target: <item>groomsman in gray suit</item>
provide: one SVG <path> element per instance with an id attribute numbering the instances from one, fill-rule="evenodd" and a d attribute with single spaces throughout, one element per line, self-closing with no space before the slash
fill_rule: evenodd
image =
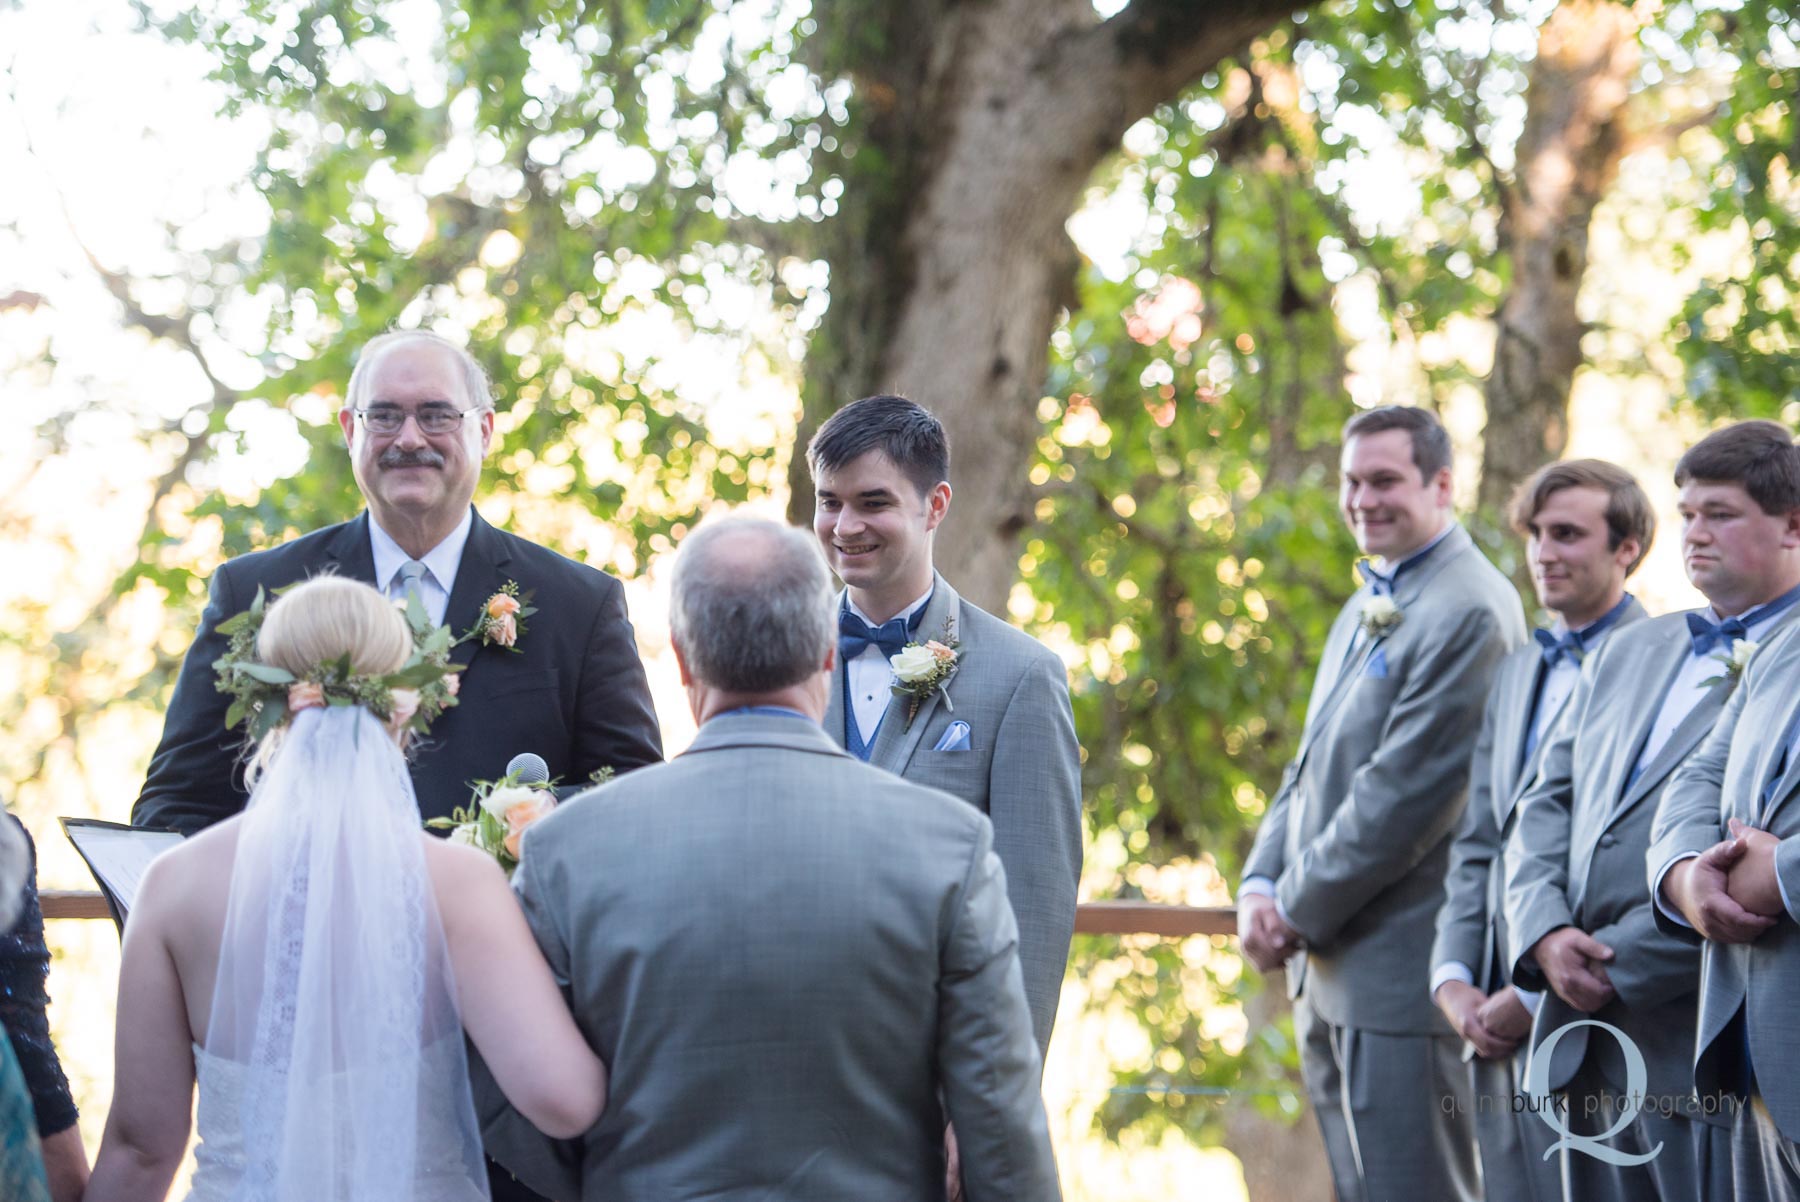
<path id="1" fill-rule="evenodd" d="M 1507 652 L 1525 642 L 1525 623 L 1517 594 L 1453 519 L 1449 439 L 1427 410 L 1392 405 L 1360 413 L 1345 425 L 1340 499 L 1343 516 L 1371 563 L 1362 565 L 1365 583 L 1342 609 L 1327 640 L 1299 746 L 1258 832 L 1239 894 L 1240 943 L 1253 964 L 1266 973 L 1287 962 L 1304 1078 L 1326 1145 L 1339 1202 L 1468 1199 L 1479 1193 L 1468 1075 L 1458 1039 L 1426 990 L 1435 917 L 1443 901 L 1449 850 L 1464 808 L 1471 754 L 1496 669 Z"/>
<path id="2" fill-rule="evenodd" d="M 1689 577 L 1711 605 L 1649 620 L 1617 632 L 1584 666 L 1579 685 L 1541 758 L 1539 777 L 1521 803 L 1516 834 L 1507 849 L 1506 919 L 1513 935 L 1515 984 L 1549 991 L 1533 1025 L 1534 1057 L 1548 1055 L 1545 1083 L 1567 1107 L 1560 1121 L 1591 1137 L 1622 1127 L 1603 1143 L 1566 1144 L 1562 1153 L 1566 1198 L 1681 1201 L 1730 1195 L 1729 1115 L 1694 1098 L 1693 1048 L 1700 960 L 1694 946 L 1660 929 L 1642 874 L 1658 804 L 1672 775 L 1713 728 L 1737 680 L 1730 663 L 1735 644 L 1768 639 L 1800 615 L 1800 546 L 1784 548 L 1793 502 L 1766 489 L 1767 478 L 1791 472 L 1794 449 L 1787 433 L 1772 423 L 1747 421 L 1714 433 L 1691 448 L 1677 464 L 1684 557 Z M 1617 1028 L 1643 1058 L 1641 1081 L 1619 1038 L 1595 1026 L 1565 1027 L 1589 1017 Z"/>
<path id="3" fill-rule="evenodd" d="M 727 1202 L 945 1198 L 947 1170 L 942 1122 L 947 1112 L 959 1133 L 962 1181 L 971 1202 L 1054 1202 L 1060 1195 L 1039 1088 L 1040 1069 L 1016 955 L 1016 931 L 989 819 L 964 803 L 855 761 L 819 729 L 833 676 L 835 624 L 829 578 L 809 537 L 771 522 L 739 519 L 705 523 L 680 548 L 672 578 L 671 639 L 699 732 L 686 753 L 569 801 L 527 832 L 515 884 L 531 925 L 584 1032 L 609 1067 L 609 1096 L 601 1121 L 576 1143 L 548 1141 L 509 1108 L 483 1068 L 473 1074 L 489 1151 L 531 1185 L 567 1202 Z"/>
<path id="4" fill-rule="evenodd" d="M 1703 942 L 1694 1074 L 1700 1097 L 1732 1101 L 1731 1196 L 1740 1199 L 1800 1199 L 1800 1032 L 1795 1021 L 1800 979 L 1800 812 L 1800 620 L 1784 622 L 1785 630 L 1748 636 L 1760 644 L 1709 737 L 1676 774 L 1662 799 L 1646 860 L 1659 926 L 1676 937 Z M 1757 547 L 1782 567 L 1779 577 L 1800 592 L 1800 450 L 1772 454 L 1743 485 L 1753 504 L 1737 499 L 1734 526 L 1757 530 Z M 1772 445 L 1786 436 L 1775 426 L 1766 433 Z"/>
<path id="5" fill-rule="evenodd" d="M 1548 464 L 1526 481 L 1512 503 L 1511 524 L 1526 540 L 1527 558 L 1540 604 L 1556 618 L 1552 628 L 1536 630 L 1536 642 L 1511 653 L 1501 664 L 1472 760 L 1469 800 L 1461 831 L 1452 847 L 1445 905 L 1438 914 L 1431 986 L 1435 1002 L 1465 1040 L 1475 1095 L 1475 1123 L 1486 1202 L 1549 1202 L 1562 1196 L 1558 1163 L 1544 1156 L 1557 1137 L 1535 1113 L 1520 1109 L 1528 1050 L 1524 1042 L 1542 995 L 1509 983 L 1513 959 L 1504 918 L 1502 849 L 1510 838 L 1520 797 L 1535 776 L 1547 736 L 1576 686 L 1583 658 L 1593 655 L 1611 632 L 1647 616 L 1624 584 L 1649 550 L 1656 524 L 1648 498 L 1629 472 L 1597 459 Z"/>
<path id="6" fill-rule="evenodd" d="M 1080 761 L 1064 665 L 1056 655 L 1021 631 L 961 598 L 933 565 L 933 534 L 950 509 L 949 446 L 942 425 L 928 411 L 904 397 L 882 395 L 854 401 L 827 419 L 808 446 L 808 460 L 816 491 L 814 530 L 828 563 L 847 587 L 839 599 L 839 666 L 834 675 L 824 729 L 855 756 L 909 780 L 956 795 L 990 817 L 1020 935 L 1019 956 L 1040 1053 L 1047 1053 L 1073 929 L 1082 856 Z M 938 660 L 941 688 L 926 682 L 904 685 L 890 661 L 907 646 L 932 642 L 955 647 L 953 660 Z M 912 654 L 928 672 L 934 670 L 918 651 Z"/>

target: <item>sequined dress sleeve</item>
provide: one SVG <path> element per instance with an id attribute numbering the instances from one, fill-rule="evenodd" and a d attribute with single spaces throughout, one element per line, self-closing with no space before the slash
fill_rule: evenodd
<path id="1" fill-rule="evenodd" d="M 35 851 L 33 846 L 23 908 L 15 926 L 0 938 L 0 1018 L 30 1090 L 40 1137 L 54 1135 L 74 1125 L 79 1115 L 67 1080 L 50 1037 L 47 1009 L 49 999 L 46 984 L 50 958 L 44 934 L 44 922 L 37 893 Z M 0 815 L 0 821 L 17 822 L 11 815 Z"/>

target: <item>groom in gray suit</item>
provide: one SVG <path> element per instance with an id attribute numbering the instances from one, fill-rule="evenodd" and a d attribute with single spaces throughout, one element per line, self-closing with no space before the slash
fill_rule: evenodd
<path id="1" fill-rule="evenodd" d="M 1800 615 L 1800 548 L 1783 548 L 1791 517 L 1761 483 L 1772 472 L 1789 472 L 1795 452 L 1789 435 L 1773 422 L 1746 422 L 1715 432 L 1689 450 L 1676 465 L 1684 556 L 1689 578 L 1711 603 L 1705 608 L 1648 620 L 1618 632 L 1584 665 L 1579 685 L 1541 758 L 1539 777 L 1520 804 L 1517 831 L 1507 850 L 1506 919 L 1513 936 L 1515 984 L 1549 991 L 1533 1025 L 1533 1070 L 1558 1100 L 1567 1104 L 1561 1122 L 1579 1133 L 1608 1139 L 1563 1145 L 1564 1196 L 1574 1202 L 1660 1198 L 1668 1202 L 1730 1196 L 1729 1113 L 1694 1098 L 1693 1052 L 1699 966 L 1696 948 L 1659 928 L 1643 875 L 1656 808 L 1672 775 L 1711 731 L 1737 681 L 1731 660 L 1738 643 L 1765 641 Z M 1643 1058 L 1640 1078 L 1619 1038 L 1601 1028 L 1569 1025 L 1590 1018 L 1617 1028 Z"/>
<path id="2" fill-rule="evenodd" d="M 1303 1075 L 1322 1130 L 1340 1202 L 1469 1199 L 1478 1192 L 1468 1073 L 1460 1058 L 1461 1042 L 1428 998 L 1429 954 L 1452 841 L 1463 812 L 1471 753 L 1495 671 L 1506 653 L 1524 641 L 1525 627 L 1517 593 L 1451 517 L 1450 445 L 1442 425 L 1426 410 L 1391 405 L 1359 413 L 1344 428 L 1340 504 L 1360 548 L 1375 558 L 1328 636 L 1297 754 L 1263 817 L 1238 896 L 1242 950 L 1265 973 L 1287 961 Z"/>
<path id="3" fill-rule="evenodd" d="M 957 800 L 856 762 L 821 732 L 835 649 L 828 574 L 805 534 L 765 521 L 737 519 L 705 523 L 680 548 L 671 584 L 671 639 L 700 733 L 684 754 L 569 801 L 527 832 L 515 884 L 535 935 L 567 992 L 578 1022 L 609 1068 L 609 1097 L 601 1121 L 576 1144 L 555 1144 L 529 1128 L 478 1070 L 475 1089 L 489 1151 L 530 1185 L 568 1202 L 743 1202 L 772 1198 L 824 1202 L 860 1198 L 939 1202 L 946 1196 L 945 1114 L 957 1128 L 965 1193 L 973 1202 L 1052 1202 L 1060 1196 L 1038 1084 L 1039 1064 L 1016 955 L 1017 936 L 988 818 Z"/>
<path id="4" fill-rule="evenodd" d="M 847 586 L 839 601 L 839 667 L 833 675 L 825 731 L 857 757 L 914 782 L 956 795 L 990 817 L 1019 931 L 1019 957 L 1040 1053 L 1047 1053 L 1073 928 L 1082 858 L 1080 760 L 1064 665 L 1056 655 L 1021 631 L 961 598 L 933 566 L 933 534 L 950 509 L 949 448 L 943 427 L 929 412 L 906 398 L 883 395 L 853 401 L 824 422 L 807 449 L 816 492 L 814 530 L 828 563 Z M 900 681 L 890 660 L 908 645 L 932 642 L 955 649 L 940 687 Z"/>
<path id="5" fill-rule="evenodd" d="M 1800 848 L 1800 689 L 1800 620 L 1793 620 L 1782 634 L 1751 635 L 1759 644 L 1710 736 L 1674 776 L 1663 797 L 1646 860 L 1659 926 L 1679 939 L 1703 941 L 1694 1074 L 1702 1099 L 1726 1097 L 1735 1103 L 1731 1141 L 1731 1188 L 1736 1199 L 1800 1199 L 1800 1040 L 1796 1040 L 1795 1000 L 1800 994 Z M 1789 447 L 1744 484 L 1756 504 L 1738 520 L 1759 528 L 1775 561 L 1786 565 L 1785 579 L 1800 587 L 1800 450 Z M 1785 430 L 1768 430 L 1769 442 L 1785 441 Z"/>
<path id="6" fill-rule="evenodd" d="M 1526 541 L 1527 559 L 1539 601 L 1557 620 L 1502 661 L 1471 764 L 1469 804 L 1451 852 L 1446 901 L 1438 916 L 1431 985 L 1434 1000 L 1465 1041 L 1475 1095 L 1475 1122 L 1485 1202 L 1549 1202 L 1562 1196 L 1558 1162 L 1543 1157 L 1557 1137 L 1536 1114 L 1521 1109 L 1528 1047 L 1524 1042 L 1542 995 L 1509 983 L 1513 957 L 1502 910 L 1504 876 L 1501 853 L 1514 828 L 1519 798 L 1535 776 L 1549 734 L 1576 686 L 1583 660 L 1594 653 L 1611 632 L 1647 616 L 1624 585 L 1650 548 L 1656 522 L 1647 496 L 1629 472 L 1601 460 L 1574 460 L 1549 464 L 1525 482 L 1512 503 L 1511 522 Z"/>

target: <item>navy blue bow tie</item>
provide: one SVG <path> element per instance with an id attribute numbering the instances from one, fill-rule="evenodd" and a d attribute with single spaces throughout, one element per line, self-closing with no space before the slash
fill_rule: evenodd
<path id="1" fill-rule="evenodd" d="M 1732 644 L 1747 637 L 1748 627 L 1737 617 L 1728 618 L 1716 624 L 1699 613 L 1687 613 L 1686 618 L 1692 642 L 1693 654 L 1697 656 L 1706 654 L 1716 646 L 1721 646 L 1728 652 Z"/>
<path id="2" fill-rule="evenodd" d="M 1374 595 L 1390 597 L 1394 596 L 1394 584 L 1400 570 L 1398 566 L 1392 571 L 1385 573 L 1374 567 L 1373 559 L 1365 558 L 1358 561 L 1356 568 L 1363 581 L 1369 584 Z"/>
<path id="3" fill-rule="evenodd" d="M 890 658 L 901 651 L 909 640 L 909 624 L 906 619 L 897 617 L 873 628 L 857 615 L 842 609 L 839 623 L 839 653 L 841 661 L 847 664 L 871 645 L 879 647 L 883 656 Z"/>
<path id="4" fill-rule="evenodd" d="M 1548 668 L 1555 668 L 1565 657 L 1578 664 L 1582 661 L 1585 649 L 1579 634 L 1569 630 L 1559 637 L 1550 630 L 1539 628 L 1533 631 L 1535 640 L 1539 645 L 1544 664 Z"/>

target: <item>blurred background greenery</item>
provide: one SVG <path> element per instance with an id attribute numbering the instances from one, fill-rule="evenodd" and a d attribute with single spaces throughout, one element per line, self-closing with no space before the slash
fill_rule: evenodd
<path id="1" fill-rule="evenodd" d="M 0 1 L 0 393 L 22 429 L 1 451 L 0 787 L 43 844 L 47 886 L 86 884 L 52 822 L 61 813 L 125 819 L 216 563 L 352 514 L 358 504 L 333 417 L 358 346 L 390 325 L 427 326 L 466 340 L 497 380 L 499 438 L 478 503 L 490 519 L 626 577 L 673 752 L 688 735 L 664 646 L 658 558 L 712 506 L 810 512 L 793 449 L 837 405 L 875 390 L 902 390 L 941 413 L 954 438 L 956 503 L 939 562 L 963 590 L 1056 646 L 1071 670 L 1091 827 L 1084 897 L 1221 903 L 1297 732 L 1317 646 L 1352 580 L 1353 548 L 1335 516 L 1336 431 L 1355 407 L 1389 400 L 1436 407 L 1454 433 L 1465 517 L 1496 559 L 1524 580 L 1498 508 L 1524 474 L 1558 454 L 1601 454 L 1643 473 L 1666 530 L 1636 589 L 1656 609 L 1684 603 L 1667 476 L 1685 441 L 1727 416 L 1795 419 L 1797 21 L 1778 0 L 1131 0 L 468 0 Z M 1070 1198 L 1293 1197 L 1313 1134 L 1288 1134 L 1301 1109 L 1285 1012 L 1223 940 L 1078 939 L 1046 1083 Z M 57 1025 L 96 1136 L 105 1108 L 116 940 L 100 923 L 55 925 Z"/>

